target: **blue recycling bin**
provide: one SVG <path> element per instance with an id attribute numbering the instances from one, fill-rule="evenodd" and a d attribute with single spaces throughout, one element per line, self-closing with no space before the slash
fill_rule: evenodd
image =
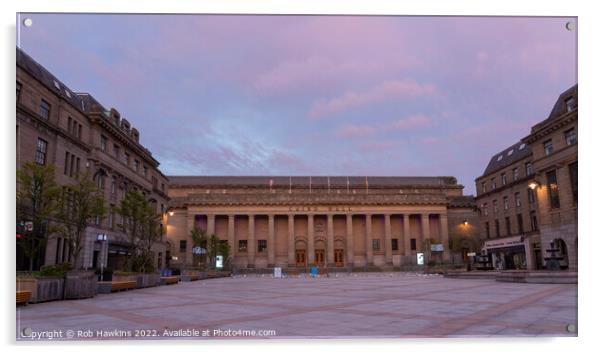
<path id="1" fill-rule="evenodd" d="M 316 266 L 312 266 L 310 271 L 310 275 L 313 277 L 317 277 L 318 273 L 318 268 Z"/>

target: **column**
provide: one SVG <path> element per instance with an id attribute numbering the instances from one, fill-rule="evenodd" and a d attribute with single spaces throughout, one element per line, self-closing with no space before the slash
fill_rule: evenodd
<path id="1" fill-rule="evenodd" d="M 236 254 L 237 248 L 235 244 L 235 216 L 233 215 L 228 215 L 228 243 L 230 247 L 230 254 L 233 258 Z"/>
<path id="2" fill-rule="evenodd" d="M 444 248 L 443 259 L 445 261 L 450 261 L 451 251 L 449 247 L 449 239 L 448 218 L 447 213 L 443 213 L 439 215 L 441 234 L 441 244 L 442 242 Z"/>
<path id="3" fill-rule="evenodd" d="M 207 235 L 210 236 L 215 233 L 215 215 L 213 214 L 207 214 Z"/>
<path id="4" fill-rule="evenodd" d="M 426 239 L 430 238 L 430 233 L 429 214 L 427 213 L 426 213 L 421 214 L 422 229 L 422 233 L 420 237 L 420 242 L 418 247 L 416 248 L 421 251 Z M 424 251 L 428 253 L 428 250 L 423 250 Z"/>
<path id="5" fill-rule="evenodd" d="M 308 221 L 308 257 L 308 265 L 312 266 L 313 265 L 314 265 L 315 260 L 314 239 L 314 217 L 311 213 L 307 215 Z"/>
<path id="6" fill-rule="evenodd" d="M 373 265 L 373 259 L 372 238 L 372 215 L 370 214 L 366 214 L 365 218 L 366 222 L 365 238 L 366 242 L 365 241 L 366 247 L 366 265 Z"/>
<path id="7" fill-rule="evenodd" d="M 268 267 L 274 267 L 275 263 L 275 236 L 274 219 L 274 215 L 269 213 L 268 218 L 268 239 L 267 243 L 268 253 Z"/>
<path id="8" fill-rule="evenodd" d="M 288 263 L 289 267 L 292 267 L 296 265 L 295 258 L 294 232 L 294 215 L 289 213 L 288 218 L 288 240 L 287 244 L 288 248 Z"/>
<path id="9" fill-rule="evenodd" d="M 355 254 L 354 251 L 353 232 L 352 215 L 347 213 L 346 218 L 346 236 L 347 258 L 347 262 L 348 266 L 353 267 Z"/>
<path id="10" fill-rule="evenodd" d="M 392 243 L 391 238 L 392 240 L 391 231 L 391 215 L 389 214 L 385 214 L 384 216 L 385 230 L 385 263 L 388 265 L 392 265 Z"/>
<path id="11" fill-rule="evenodd" d="M 192 240 L 190 236 L 190 232 L 194 229 L 195 225 L 195 214 L 187 214 L 187 230 L 185 235 L 183 239 L 186 240 L 186 245 L 187 247 L 185 253 L 181 262 L 187 265 L 192 265 L 193 261 L 192 254 Z M 180 252 L 179 244 L 176 244 L 175 247 Z"/>
<path id="12" fill-rule="evenodd" d="M 403 237 L 405 256 L 410 256 L 412 255 L 411 244 L 410 223 L 410 218 L 411 214 L 404 214 L 403 217 Z"/>
<path id="13" fill-rule="evenodd" d="M 328 213 L 327 218 L 327 243 L 328 241 L 327 248 L 327 265 L 330 266 L 334 266 L 335 261 L 334 258 L 334 230 L 333 215 Z"/>
<path id="14" fill-rule="evenodd" d="M 247 247 L 248 263 L 248 268 L 254 268 L 255 254 L 255 225 L 254 221 L 255 216 L 249 213 L 248 218 L 248 243 Z"/>
<path id="15" fill-rule="evenodd" d="M 529 238 L 526 238 L 524 242 L 525 252 L 527 267 L 528 270 L 535 270 L 535 261 L 533 255 L 533 250 Z"/>

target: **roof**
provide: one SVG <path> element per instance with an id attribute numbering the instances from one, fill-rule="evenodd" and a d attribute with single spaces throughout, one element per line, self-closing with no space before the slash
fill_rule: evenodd
<path id="1" fill-rule="evenodd" d="M 520 142 L 518 142 L 500 152 L 499 152 L 492 156 L 483 174 L 485 176 L 497 171 L 531 155 L 532 153 L 531 147 L 527 144 Z"/>
<path id="2" fill-rule="evenodd" d="M 452 177 L 410 177 L 406 176 L 400 177 L 376 176 L 333 176 L 329 177 L 325 176 L 213 176 L 168 176 L 171 187 L 197 186 L 213 187 L 217 186 L 266 187 L 270 185 L 270 180 L 273 187 L 307 187 L 311 184 L 312 187 L 342 187 L 346 188 L 349 182 L 349 186 L 355 188 L 365 188 L 367 183 L 369 187 L 415 186 L 448 187 L 457 188 L 462 186 L 457 184 L 456 178 Z"/>
<path id="3" fill-rule="evenodd" d="M 542 126 L 568 112 L 565 102 L 570 96 L 574 96 L 575 100 L 575 105 L 577 105 L 578 88 L 578 84 L 576 84 L 571 87 L 559 95 L 548 117 L 544 120 L 538 123 L 532 127 L 532 133 L 538 129 Z"/>
<path id="4" fill-rule="evenodd" d="M 31 75 L 38 80 L 45 86 L 59 96 L 60 96 L 80 111 L 85 112 L 85 108 L 82 99 L 55 76 L 21 49 L 17 47 L 16 50 L 16 64 Z"/>

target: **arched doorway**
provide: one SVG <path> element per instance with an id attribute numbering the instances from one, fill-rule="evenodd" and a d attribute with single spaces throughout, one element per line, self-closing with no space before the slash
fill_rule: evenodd
<path id="1" fill-rule="evenodd" d="M 307 264 L 306 243 L 305 240 L 299 239 L 295 241 L 295 265 L 298 267 L 305 267 Z"/>
<path id="2" fill-rule="evenodd" d="M 559 260 L 559 264 L 561 269 L 568 269 L 569 263 L 567 246 L 564 240 L 559 238 L 553 241 L 553 244 L 554 248 L 558 250 L 558 257 L 559 257 L 563 258 Z"/>

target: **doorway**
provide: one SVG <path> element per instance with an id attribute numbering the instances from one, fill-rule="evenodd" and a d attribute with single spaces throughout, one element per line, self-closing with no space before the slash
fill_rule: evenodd
<path id="1" fill-rule="evenodd" d="M 335 249 L 334 252 L 335 267 L 340 267 L 344 266 L 343 255 L 343 249 Z"/>
<path id="2" fill-rule="evenodd" d="M 305 250 L 296 250 L 296 266 L 299 267 L 305 267 L 306 263 L 306 255 Z"/>
<path id="3" fill-rule="evenodd" d="M 319 250 L 315 250 L 315 264 L 318 266 L 322 266 L 326 265 L 324 263 L 325 253 L 323 249 L 317 249 Z"/>

